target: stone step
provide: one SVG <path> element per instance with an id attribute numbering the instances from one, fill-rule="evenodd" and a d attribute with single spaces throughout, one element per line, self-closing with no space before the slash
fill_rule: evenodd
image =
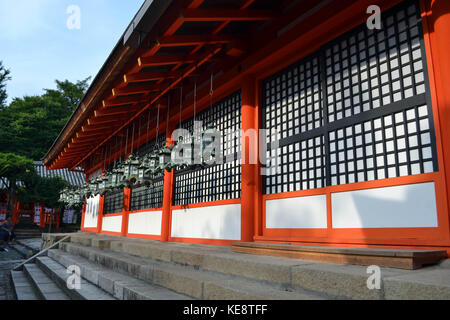
<path id="1" fill-rule="evenodd" d="M 32 252 L 33 255 L 41 251 L 41 240 L 38 236 L 38 238 L 34 237 L 35 238 L 25 239 L 18 239 L 16 242 L 27 249 L 27 250 Z"/>
<path id="2" fill-rule="evenodd" d="M 54 260 L 48 257 L 37 257 L 36 260 L 36 264 L 56 283 L 57 283 L 72 300 L 115 300 L 115 298 L 101 289 L 92 284 L 85 280 L 81 279 L 80 284 L 81 284 L 80 289 L 76 288 L 72 290 L 68 288 L 67 283 L 68 277 L 72 275 L 67 272 L 67 268 L 60 264 Z"/>
<path id="3" fill-rule="evenodd" d="M 119 272 L 177 292 L 197 299 L 210 300 L 249 300 L 253 299 L 260 300 L 270 299 L 289 300 L 306 300 L 331 298 L 326 295 L 298 288 L 294 291 L 287 291 L 291 289 L 279 284 L 265 282 L 197 268 L 188 265 L 184 265 L 147 258 L 138 257 L 123 253 L 104 250 L 73 243 L 60 243 L 60 249 L 72 255 L 78 255 L 96 263 Z"/>
<path id="4" fill-rule="evenodd" d="M 34 288 L 32 284 L 23 271 L 11 271 L 11 278 L 13 287 L 17 300 L 40 300 L 40 299 Z"/>
<path id="5" fill-rule="evenodd" d="M 85 279 L 109 293 L 120 300 L 191 300 L 192 298 L 158 286 L 152 285 L 146 282 L 111 270 L 81 257 L 68 254 L 60 250 L 49 250 L 48 256 L 66 267 L 75 265 L 79 267 L 81 272 L 81 276 Z"/>
<path id="6" fill-rule="evenodd" d="M 32 257 L 34 252 L 25 246 L 21 245 L 21 244 L 16 242 L 14 245 L 10 245 L 9 247 L 19 253 L 22 257 L 26 259 Z"/>
<path id="7" fill-rule="evenodd" d="M 39 238 L 40 238 L 42 233 L 38 231 L 34 232 L 36 231 L 15 231 L 15 233 L 17 237 L 26 236 L 33 236 Z"/>
<path id="8" fill-rule="evenodd" d="M 35 264 L 26 264 L 23 269 L 25 274 L 31 282 L 39 296 L 41 300 L 70 300 L 69 296 L 49 277 Z"/>
<path id="9" fill-rule="evenodd" d="M 450 299 L 450 268 L 444 268 L 440 266 L 446 263 L 445 259 L 435 266 L 430 266 L 417 270 L 408 270 L 380 267 L 380 289 L 368 289 L 367 282 L 370 275 L 366 266 L 351 265 L 321 262 L 301 259 L 254 255 L 232 252 L 231 247 L 225 247 L 172 243 L 163 243 L 154 241 L 84 233 L 79 233 L 71 237 L 72 244 L 78 244 L 95 248 L 102 248 L 105 253 L 124 253 L 140 258 L 147 258 L 176 265 L 188 266 L 195 269 L 211 271 L 264 282 L 291 290 L 304 290 L 316 292 L 333 297 L 339 297 L 349 299 L 406 299 L 411 296 L 421 300 L 421 294 L 432 299 Z M 89 252 L 79 251 L 80 255 L 84 254 L 86 258 L 90 259 Z M 132 268 L 138 268 L 138 263 Z"/>
<path id="10" fill-rule="evenodd" d="M 124 253 L 143 258 L 149 258 L 153 260 L 167 262 L 180 265 L 247 278 L 249 279 L 276 283 L 280 285 L 288 285 L 290 281 L 291 267 L 306 264 L 310 264 L 313 262 L 291 259 L 267 257 L 233 253 L 230 247 L 205 246 L 199 245 L 194 247 L 172 243 L 164 243 L 146 240 L 142 241 L 135 239 L 124 240 L 119 238 L 98 237 L 90 239 L 85 236 L 78 235 L 71 238 L 72 242 L 87 246 L 91 246 L 119 253 Z"/>

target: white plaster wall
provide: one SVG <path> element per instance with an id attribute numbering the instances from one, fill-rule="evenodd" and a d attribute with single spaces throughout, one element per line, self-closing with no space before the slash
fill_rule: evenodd
<path id="1" fill-rule="evenodd" d="M 268 200 L 266 202 L 266 228 L 270 229 L 281 228 L 291 229 L 298 228 L 298 229 L 307 228 L 318 229 L 327 228 L 327 206 L 326 195 L 318 195 L 314 196 L 298 197 L 292 198 Z"/>
<path id="2" fill-rule="evenodd" d="M 171 236 L 173 237 L 209 239 L 232 240 L 241 240 L 241 204 L 231 204 L 229 205 L 213 206 L 197 208 L 176 210 L 172 211 L 172 221 Z"/>
<path id="3" fill-rule="evenodd" d="M 134 234 L 151 235 L 161 235 L 162 211 L 151 211 L 147 212 L 141 212 L 137 213 L 129 214 L 128 229 L 128 233 Z"/>
<path id="4" fill-rule="evenodd" d="M 117 232 L 121 232 L 122 222 L 122 216 L 120 215 L 118 216 L 109 216 L 111 217 L 104 216 L 103 218 L 102 227 L 102 231 Z"/>
<path id="5" fill-rule="evenodd" d="M 409 185 L 399 186 L 345 192 L 332 194 L 332 222 L 333 228 L 402 228 L 425 227 L 438 227 L 435 191 L 435 187 L 434 182 Z"/>
<path id="6" fill-rule="evenodd" d="M 98 213 L 100 198 L 99 194 L 98 196 L 87 199 L 86 207 L 85 211 L 84 226 L 86 228 L 95 228 L 97 227 L 98 219 Z"/>

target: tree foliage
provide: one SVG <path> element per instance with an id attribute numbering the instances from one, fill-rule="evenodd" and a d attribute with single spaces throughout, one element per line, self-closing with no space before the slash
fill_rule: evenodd
<path id="1" fill-rule="evenodd" d="M 23 203 L 34 203 L 32 202 L 43 203 L 45 206 L 54 208 L 59 206 L 59 192 L 69 184 L 66 181 L 59 177 L 52 178 L 39 176 L 35 169 L 33 161 L 25 157 L 13 154 L 8 154 L 0 153 L 0 175 L 7 186 L 7 192 L 12 195 L 11 199 L 17 198 Z M 15 182 L 20 181 L 22 186 L 18 186 Z M 10 203 L 11 208 L 12 203 Z"/>
<path id="2" fill-rule="evenodd" d="M 63 81 L 56 81 L 57 89 L 46 89 L 44 94 L 40 96 L 26 96 L 22 98 L 15 98 L 10 105 L 0 110 L 0 150 L 25 156 L 35 160 L 39 160 L 43 158 L 80 102 L 88 87 L 89 77 L 87 79 L 73 83 L 67 80 Z"/>
<path id="3" fill-rule="evenodd" d="M 25 177 L 24 181 L 25 189 L 21 189 L 18 194 L 19 200 L 23 203 L 43 203 L 46 207 L 53 208 L 59 207 L 61 205 L 59 202 L 59 194 L 61 190 L 65 188 L 68 184 L 66 181 L 59 177 L 40 177 L 37 173 L 33 172 Z"/>
<path id="4" fill-rule="evenodd" d="M 22 98 L 14 98 L 10 104 L 6 105 L 7 94 L 6 89 L 6 82 L 11 79 L 9 70 L 4 67 L 0 60 L 0 151 L 0 177 L 8 187 L 7 192 L 10 196 L 10 214 L 16 196 L 23 203 L 39 202 L 49 207 L 58 207 L 59 193 L 68 183 L 61 178 L 49 178 L 39 176 L 35 170 L 33 160 L 41 160 L 45 155 L 81 101 L 89 85 L 90 77 L 74 83 L 67 80 L 63 81 L 56 80 L 56 89 L 44 89 L 44 95 L 26 96 Z M 25 184 L 24 188 L 16 185 L 17 180 Z"/>
<path id="5" fill-rule="evenodd" d="M 0 153 L 0 177 L 4 177 L 10 181 L 17 181 L 23 179 L 35 170 L 34 167 L 33 161 L 27 158 L 22 156 L 9 153 Z"/>
<path id="6" fill-rule="evenodd" d="M 6 105 L 7 95 L 6 86 L 6 82 L 10 80 L 11 80 L 10 74 L 10 70 L 6 69 L 3 65 L 2 61 L 0 61 L 0 108 L 4 108 Z"/>
<path id="7" fill-rule="evenodd" d="M 7 193 L 10 195 L 8 207 L 10 215 L 12 215 L 15 198 L 21 190 L 21 187 L 18 187 L 16 183 L 24 179 L 35 171 L 33 161 L 25 157 L 9 153 L 5 154 L 0 152 L 0 176 L 4 183 L 7 187 Z"/>

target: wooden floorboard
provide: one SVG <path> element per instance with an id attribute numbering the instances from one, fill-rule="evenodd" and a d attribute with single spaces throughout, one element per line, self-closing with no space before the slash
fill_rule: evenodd
<path id="1" fill-rule="evenodd" d="M 231 245 L 234 252 L 259 255 L 275 256 L 280 257 L 309 260 L 326 262 L 343 264 L 364 265 L 376 265 L 382 267 L 387 267 L 412 270 L 420 268 L 425 265 L 434 264 L 447 257 L 446 251 L 442 250 L 411 250 L 389 249 L 367 248 L 345 248 L 320 246 L 301 246 L 285 244 L 259 243 L 235 243 Z"/>

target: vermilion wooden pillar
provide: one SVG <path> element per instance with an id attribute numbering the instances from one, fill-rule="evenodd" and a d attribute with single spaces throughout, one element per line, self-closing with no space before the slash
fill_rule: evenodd
<path id="1" fill-rule="evenodd" d="M 260 182 L 258 148 L 259 110 L 257 103 L 257 82 L 254 76 L 247 76 L 243 78 L 242 87 L 242 129 L 243 131 L 241 145 L 241 149 L 246 159 L 242 158 L 241 173 L 241 241 L 252 242 L 258 230 L 258 226 L 254 223 L 258 221 L 260 194 Z M 250 159 L 256 159 L 256 162 L 251 163 Z M 251 138 L 252 134 L 254 138 Z"/>
<path id="2" fill-rule="evenodd" d="M 16 200 L 13 209 L 12 224 L 15 225 L 19 222 L 19 215 L 20 205 L 20 201 Z"/>
<path id="3" fill-rule="evenodd" d="M 45 207 L 41 204 L 40 221 L 40 226 L 41 228 L 45 227 L 46 215 L 44 208 Z"/>
<path id="4" fill-rule="evenodd" d="M 162 216 L 161 237 L 161 241 L 167 242 L 169 238 L 170 234 L 170 227 L 172 200 L 172 191 L 173 185 L 174 169 L 169 173 L 166 169 L 164 176 L 163 204 Z"/>
<path id="5" fill-rule="evenodd" d="M 98 212 L 97 229 L 96 233 L 101 233 L 102 229 L 103 216 L 104 200 L 104 196 L 100 196 L 99 203 Z"/>
<path id="6" fill-rule="evenodd" d="M 450 153 L 445 151 L 450 149 L 450 54 L 450 1 L 446 0 L 422 0 L 422 6 L 426 13 L 425 26 L 425 33 L 428 33 L 430 46 L 428 54 L 431 54 L 431 60 L 432 70 L 430 70 L 430 81 L 432 87 L 434 81 L 435 93 L 434 99 L 438 109 L 441 133 L 440 133 L 442 146 L 444 162 L 440 169 L 445 172 L 447 191 L 447 201 L 450 201 Z"/>
<path id="7" fill-rule="evenodd" d="M 172 206 L 173 188 L 174 170 L 168 172 L 166 169 L 164 173 L 163 198 L 162 218 L 161 225 L 161 236 L 160 240 L 166 243 L 169 239 L 171 231 L 171 218 Z M 172 143 L 171 135 L 175 127 L 171 124 L 169 127 L 168 134 L 166 138 L 166 142 L 169 147 Z"/>
<path id="8" fill-rule="evenodd" d="M 122 236 L 126 236 L 128 232 L 128 223 L 130 207 L 131 193 L 131 188 L 124 188 L 124 200 L 122 220 L 122 231 L 121 229 Z"/>
<path id="9" fill-rule="evenodd" d="M 83 205 L 82 205 L 81 222 L 80 228 L 83 232 L 84 230 L 84 223 L 85 219 L 86 205 L 87 201 L 86 203 L 86 199 L 85 197 L 85 201 Z"/>

